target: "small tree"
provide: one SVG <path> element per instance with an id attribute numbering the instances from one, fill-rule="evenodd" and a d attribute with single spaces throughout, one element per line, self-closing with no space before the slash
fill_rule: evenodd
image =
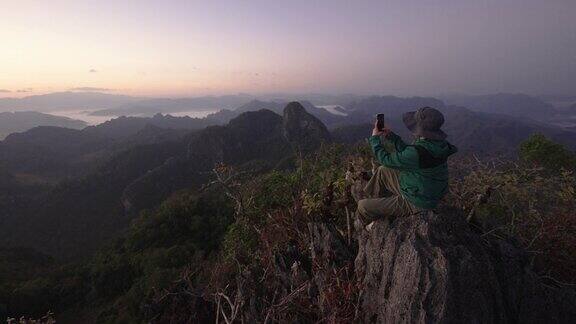
<path id="1" fill-rule="evenodd" d="M 551 170 L 560 170 L 561 168 L 570 169 L 574 169 L 576 166 L 576 154 L 572 152 L 562 145 L 554 142 L 541 134 L 537 133 L 532 135 L 520 145 L 519 151 L 521 160 Z"/>

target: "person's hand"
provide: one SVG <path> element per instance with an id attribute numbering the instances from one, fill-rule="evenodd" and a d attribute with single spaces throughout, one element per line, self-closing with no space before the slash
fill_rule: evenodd
<path id="1" fill-rule="evenodd" d="M 389 134 L 390 133 L 390 129 L 385 126 L 383 130 L 379 130 L 377 126 L 378 122 L 376 120 L 374 126 L 372 133 L 372 136 L 385 136 Z"/>

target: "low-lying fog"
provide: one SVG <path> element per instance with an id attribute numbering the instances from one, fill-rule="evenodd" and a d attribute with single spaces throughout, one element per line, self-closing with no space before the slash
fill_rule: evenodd
<path id="1" fill-rule="evenodd" d="M 57 116 L 61 116 L 84 121 L 90 125 L 95 125 L 100 124 L 109 120 L 119 117 L 120 116 L 99 116 L 91 115 L 91 111 L 92 112 L 96 110 L 89 110 L 84 109 L 80 110 L 71 110 L 57 111 L 49 112 L 49 114 Z M 180 117 L 187 116 L 194 118 L 201 118 L 205 117 L 210 114 L 218 111 L 218 109 L 211 109 L 213 110 L 199 111 L 191 111 L 168 113 L 169 115 L 176 116 Z M 129 116 L 142 117 L 150 117 L 150 114 L 134 114 Z"/>

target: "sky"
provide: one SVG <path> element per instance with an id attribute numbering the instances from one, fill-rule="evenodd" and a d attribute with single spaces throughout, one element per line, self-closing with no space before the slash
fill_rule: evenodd
<path id="1" fill-rule="evenodd" d="M 242 92 L 255 94 L 271 92 L 385 94 L 405 95 L 478 94 L 501 92 L 522 92 L 532 94 L 576 94 L 576 0 L 385 0 L 325 1 L 217 0 L 203 1 L 165 0 L 159 1 L 137 0 L 69 0 L 0 0 L 0 97 L 15 97 L 59 91 L 82 90 L 150 96 L 181 96 L 237 93 Z"/>

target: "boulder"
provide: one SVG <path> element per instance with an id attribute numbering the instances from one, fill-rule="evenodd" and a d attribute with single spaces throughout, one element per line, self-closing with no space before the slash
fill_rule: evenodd
<path id="1" fill-rule="evenodd" d="M 529 270 L 526 255 L 511 243 L 501 240 L 492 241 L 473 232 L 462 217 L 444 214 L 422 214 L 398 219 L 393 222 L 385 221 L 376 221 L 369 232 L 357 226 L 359 250 L 355 262 L 355 271 L 361 287 L 360 312 L 363 322 L 372 323 L 540 323 L 544 322 L 565 323 L 576 322 L 576 298 L 573 291 L 545 286 L 534 273 Z"/>

